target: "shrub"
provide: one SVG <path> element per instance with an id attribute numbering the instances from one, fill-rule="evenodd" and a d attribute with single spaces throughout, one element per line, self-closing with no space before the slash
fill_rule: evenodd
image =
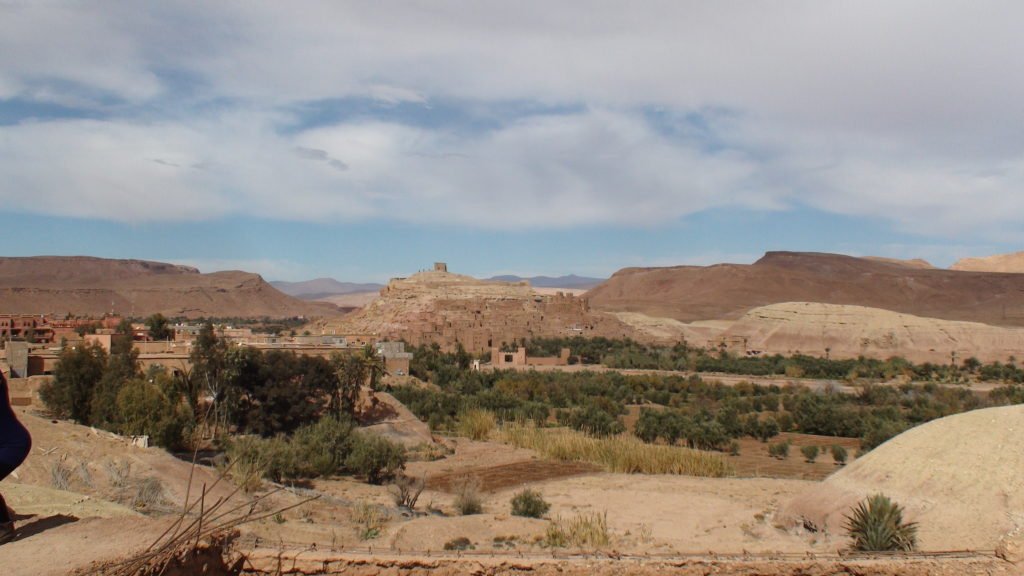
<path id="1" fill-rule="evenodd" d="M 804 446 L 800 449 L 805 458 L 808 463 L 814 463 L 819 453 L 819 446 Z"/>
<path id="2" fill-rule="evenodd" d="M 341 473 L 344 469 L 346 461 L 353 448 L 353 425 L 348 419 L 327 416 L 312 424 L 298 428 L 291 440 L 296 451 L 297 463 L 303 476 L 310 477 L 335 475 Z"/>
<path id="3" fill-rule="evenodd" d="M 265 477 L 275 482 L 281 482 L 286 479 L 302 477 L 294 449 L 284 437 L 264 438 L 253 436 L 244 436 L 233 439 L 229 444 L 226 453 L 232 464 L 231 476 L 239 486 L 241 486 L 248 492 L 260 488 L 259 478 Z"/>
<path id="4" fill-rule="evenodd" d="M 777 421 L 780 431 L 785 432 L 793 431 L 794 425 L 794 420 L 792 416 L 787 412 L 783 412 L 778 416 Z"/>
<path id="5" fill-rule="evenodd" d="M 904 427 L 900 423 L 884 419 L 876 418 L 868 421 L 865 426 L 865 430 L 861 440 L 861 450 L 868 451 L 874 448 L 904 431 Z"/>
<path id="6" fill-rule="evenodd" d="M 589 405 L 585 408 L 572 410 L 567 417 L 567 424 L 574 429 L 596 437 L 605 437 L 621 433 L 625 430 L 624 426 L 618 419 L 607 412 L 593 405 Z"/>
<path id="7" fill-rule="evenodd" d="M 474 476 L 468 476 L 459 480 L 455 486 L 456 494 L 454 505 L 461 515 L 472 515 L 482 513 L 482 500 L 480 494 L 481 482 L 479 478 Z"/>
<path id="8" fill-rule="evenodd" d="M 444 550 L 451 551 L 463 551 L 475 548 L 467 537 L 458 537 L 449 541 L 444 544 Z"/>
<path id="9" fill-rule="evenodd" d="M 457 434 L 464 437 L 479 441 L 487 440 L 497 424 L 494 414 L 490 411 L 478 409 L 471 409 L 459 415 L 456 430 Z"/>
<path id="10" fill-rule="evenodd" d="M 759 423 L 756 432 L 756 437 L 763 442 L 767 442 L 771 438 L 779 434 L 780 430 L 778 422 L 773 417 L 769 417 Z"/>
<path id="11" fill-rule="evenodd" d="M 553 521 L 547 528 L 544 540 L 545 545 L 551 547 L 602 548 L 608 546 L 611 540 L 607 522 L 607 513 L 579 514 L 567 520 L 559 518 Z"/>
<path id="12" fill-rule="evenodd" d="M 903 521 L 903 508 L 882 494 L 875 494 L 860 502 L 853 510 L 851 515 L 846 517 L 845 527 L 853 540 L 852 549 L 860 551 L 913 551 L 916 546 L 917 523 Z"/>
<path id="13" fill-rule="evenodd" d="M 512 515 L 533 518 L 540 518 L 550 510 L 550 504 L 545 501 L 540 493 L 530 489 L 526 489 L 514 495 L 511 501 Z"/>
<path id="14" fill-rule="evenodd" d="M 410 477 L 400 473 L 389 488 L 391 494 L 396 506 L 407 509 L 411 511 L 415 509 L 418 499 L 425 487 L 425 483 L 424 479 Z"/>
<path id="15" fill-rule="evenodd" d="M 770 444 L 768 451 L 770 455 L 778 459 L 786 459 L 789 454 L 790 442 L 781 442 Z"/>
<path id="16" fill-rule="evenodd" d="M 398 472 L 404 468 L 406 457 L 405 448 L 378 435 L 359 432 L 353 435 L 353 444 L 352 449 L 345 461 L 345 465 L 348 470 L 355 474 L 364 476 L 369 484 L 381 484 L 395 477 Z"/>
<path id="17" fill-rule="evenodd" d="M 843 446 L 837 445 L 833 445 L 831 448 L 831 453 L 832 457 L 836 464 L 843 465 L 847 460 L 848 456 L 847 451 Z"/>

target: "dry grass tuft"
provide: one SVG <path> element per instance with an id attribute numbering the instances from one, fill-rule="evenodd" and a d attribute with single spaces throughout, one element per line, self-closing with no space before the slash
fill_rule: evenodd
<path id="1" fill-rule="evenodd" d="M 606 547 L 610 544 L 611 539 L 607 521 L 607 512 L 599 514 L 595 513 L 590 514 L 580 513 L 569 519 L 557 518 L 549 524 L 545 536 L 544 543 L 549 547 L 565 547 L 598 549 Z"/>
<path id="2" fill-rule="evenodd" d="M 70 490 L 73 471 L 71 467 L 66 464 L 66 457 L 63 456 L 53 463 L 50 470 L 51 474 L 51 483 L 56 489 L 66 491 Z"/>
<path id="3" fill-rule="evenodd" d="M 381 534 L 385 525 L 389 518 L 386 512 L 381 507 L 368 503 L 363 502 L 358 504 L 352 513 L 352 519 L 356 526 L 356 530 L 358 535 L 361 540 L 369 540 L 378 538 Z"/>
<path id="4" fill-rule="evenodd" d="M 479 441 L 487 440 L 497 427 L 497 420 L 494 414 L 490 411 L 479 409 L 472 409 L 466 411 L 459 415 L 456 429 L 456 433 L 461 436 L 474 440 Z"/>
<path id="5" fill-rule="evenodd" d="M 734 473 L 730 464 L 719 454 L 672 446 L 647 444 L 630 435 L 621 435 L 603 438 L 594 438 L 569 429 L 542 429 L 531 423 L 507 423 L 498 430 L 496 436 L 499 440 L 520 448 L 532 449 L 549 458 L 564 461 L 576 461 L 593 463 L 602 466 L 606 471 L 620 473 L 671 474 L 710 477 L 721 477 L 730 476 Z"/>

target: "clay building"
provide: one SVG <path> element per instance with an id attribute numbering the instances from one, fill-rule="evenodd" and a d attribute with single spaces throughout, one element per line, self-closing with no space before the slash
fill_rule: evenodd
<path id="1" fill-rule="evenodd" d="M 360 310 L 323 328 L 324 333 L 370 333 L 380 340 L 403 340 L 413 346 L 437 344 L 445 351 L 454 351 L 459 345 L 472 354 L 489 353 L 492 348 L 513 345 L 538 337 L 604 336 L 609 338 L 638 337 L 634 330 L 613 316 L 592 311 L 586 298 L 564 293 L 549 295 L 536 293 L 527 282 L 507 282 L 485 281 L 448 272 L 445 263 L 436 263 L 434 269 L 418 273 L 408 278 L 393 278 L 381 292 L 381 297 Z"/>
<path id="2" fill-rule="evenodd" d="M 499 348 L 491 348 L 491 366 L 495 368 L 510 368 L 528 366 L 564 366 L 568 365 L 571 352 L 569 348 L 562 348 L 559 355 L 555 357 L 534 357 L 527 354 L 526 348 L 522 347 L 517 347 L 515 351 L 504 351 Z"/>
<path id="3" fill-rule="evenodd" d="M 0 342 L 7 342 L 13 340 L 23 340 L 42 343 L 53 342 L 53 330 L 45 316 L 29 315 L 0 315 Z"/>

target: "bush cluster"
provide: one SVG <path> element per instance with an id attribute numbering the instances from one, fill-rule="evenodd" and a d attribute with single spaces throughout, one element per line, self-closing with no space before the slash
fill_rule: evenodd
<path id="1" fill-rule="evenodd" d="M 228 458 L 247 473 L 235 475 L 242 481 L 249 471 L 276 482 L 349 473 L 365 477 L 369 483 L 379 484 L 391 479 L 404 467 L 406 457 L 404 448 L 380 436 L 355 430 L 350 421 L 326 417 L 315 423 L 302 427 L 291 437 L 280 435 L 275 437 L 243 436 L 231 440 L 226 450 Z"/>
<path id="2" fill-rule="evenodd" d="M 616 432 L 618 418 L 629 404 L 655 405 L 681 413 L 662 422 L 651 416 L 636 432 L 649 441 L 680 442 L 697 447 L 727 449 L 731 440 L 747 434 L 767 442 L 781 431 L 862 439 L 862 449 L 868 450 L 907 428 L 947 415 L 989 405 L 1024 401 L 1024 386 L 1007 386 L 994 392 L 987 403 L 967 389 L 951 388 L 930 383 L 894 386 L 864 385 L 857 395 L 809 389 L 799 384 L 763 386 L 749 383 L 727 386 L 695 376 L 628 375 L 612 372 L 473 371 L 466 368 L 471 357 L 464 353 L 445 354 L 433 346 L 414 348 L 414 363 L 420 366 L 420 373 L 439 386 L 440 390 L 406 387 L 393 390 L 394 395 L 435 429 L 453 430 L 460 424 L 460 415 L 479 408 L 491 411 L 499 422 L 530 420 L 542 425 L 553 412 L 563 424 L 599 435 Z M 668 359 L 686 357 L 688 370 L 721 362 L 753 374 L 782 374 L 788 366 L 798 366 L 806 376 L 872 378 L 911 373 L 918 368 L 903 360 L 834 360 L 810 357 L 737 359 L 690 349 L 683 344 L 668 348 L 652 348 L 623 339 L 539 339 L 526 343 L 531 353 L 550 354 L 567 345 L 573 352 L 573 357 L 584 362 L 603 361 L 624 354 L 637 357 L 628 367 L 679 367 L 663 365 Z M 654 358 L 658 361 L 644 366 L 638 358 Z"/>

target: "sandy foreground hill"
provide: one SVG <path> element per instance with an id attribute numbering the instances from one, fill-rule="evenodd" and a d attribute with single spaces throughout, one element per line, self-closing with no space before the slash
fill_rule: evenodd
<path id="1" fill-rule="evenodd" d="M 683 321 L 737 319 L 753 308 L 786 302 L 812 302 L 870 307 L 924 317 L 1012 326 L 1024 326 L 1024 274 L 999 274 L 987 272 L 967 272 L 911 266 L 904 263 L 831 254 L 780 252 L 770 252 L 752 265 L 722 264 L 704 267 L 686 266 L 659 268 L 626 268 L 613 275 L 608 281 L 588 292 L 587 296 L 594 310 L 637 313 Z"/>
<path id="2" fill-rule="evenodd" d="M 44 256 L 23 258 L 0 258 L 0 313 L 101 315 L 109 312 L 138 317 L 160 312 L 166 316 L 269 317 L 315 316 L 335 313 L 336 308 L 328 304 L 305 302 L 281 293 L 256 274 L 238 271 L 228 271 L 203 274 L 194 268 L 163 263 L 135 260 L 116 260 L 87 257 Z"/>
<path id="3" fill-rule="evenodd" d="M 845 515 L 855 503 L 874 493 L 883 493 L 906 507 L 906 520 L 919 522 L 919 545 L 924 550 L 994 550 L 1005 535 L 1024 530 L 1024 451 L 1020 440 L 1024 429 L 1024 404 L 972 411 L 947 417 L 913 428 L 883 444 L 805 493 L 796 496 L 783 508 L 782 515 L 794 522 L 806 519 L 820 529 L 841 532 Z"/>

